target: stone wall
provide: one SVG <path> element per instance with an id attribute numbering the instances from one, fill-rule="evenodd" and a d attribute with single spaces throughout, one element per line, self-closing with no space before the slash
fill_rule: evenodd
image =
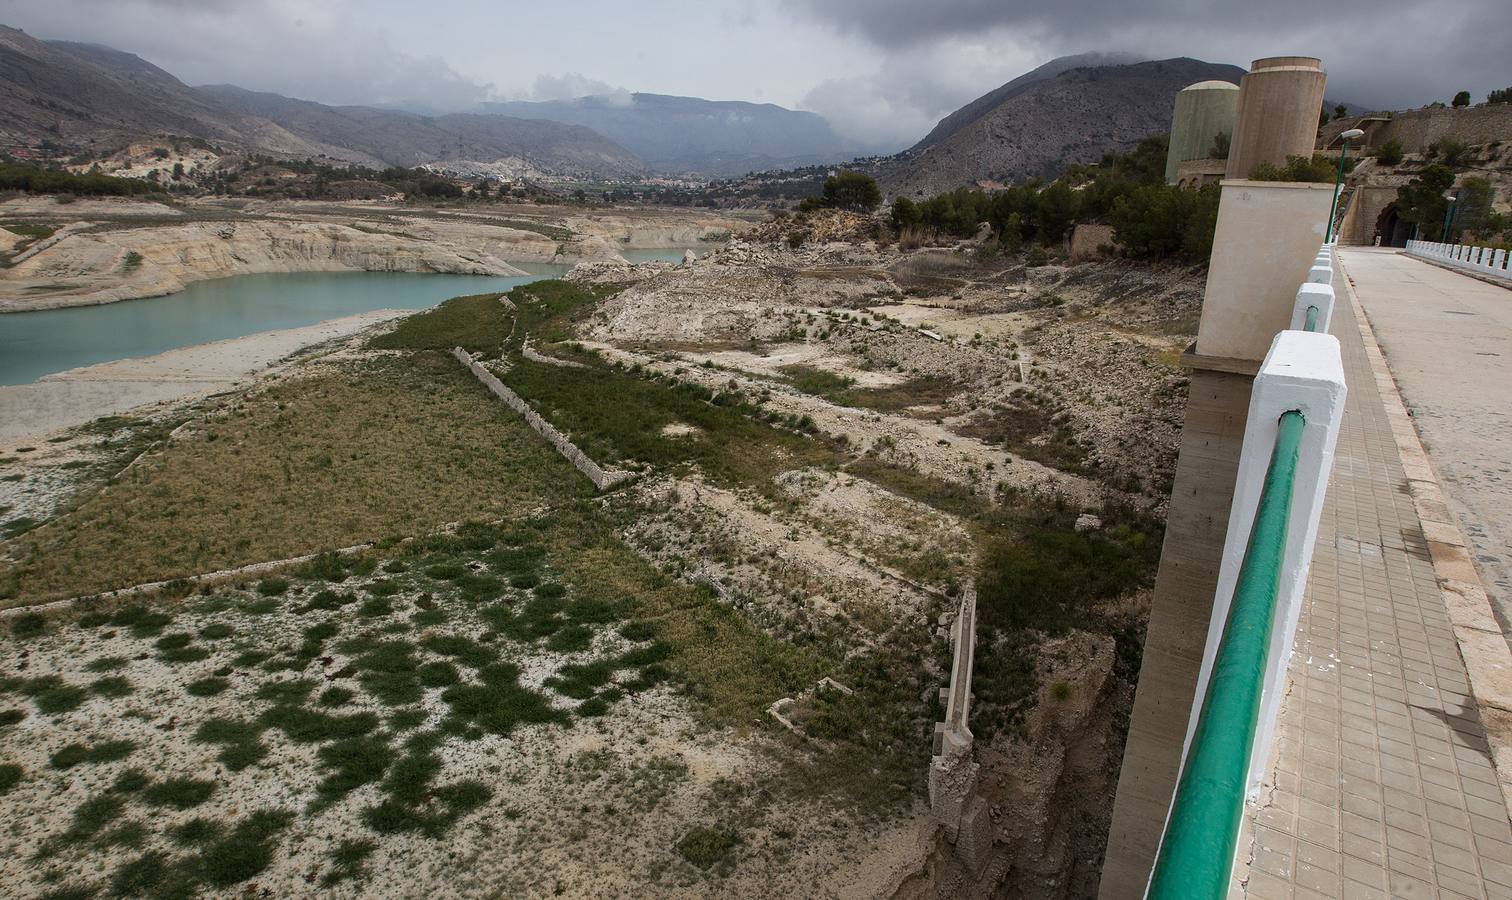
<path id="1" fill-rule="evenodd" d="M 1406 152 L 1420 154 L 1431 144 L 1447 136 L 1471 145 L 1476 145 L 1512 139 L 1512 103 L 1457 109 L 1421 109 L 1346 118 L 1327 123 L 1320 132 L 1318 148 L 1336 147 L 1338 135 L 1347 129 L 1359 127 L 1366 131 L 1365 144 L 1367 152 L 1393 140 L 1399 141 Z M 1380 122 L 1383 116 L 1391 117 Z"/>
<path id="2" fill-rule="evenodd" d="M 464 349 L 458 347 L 453 349 L 453 355 L 471 370 L 476 377 L 508 406 L 523 416 L 532 429 L 544 438 L 569 462 L 592 481 L 597 489 L 604 490 L 630 477 L 626 472 L 607 472 L 579 449 L 564 435 L 538 414 L 522 399 L 479 363 Z"/>

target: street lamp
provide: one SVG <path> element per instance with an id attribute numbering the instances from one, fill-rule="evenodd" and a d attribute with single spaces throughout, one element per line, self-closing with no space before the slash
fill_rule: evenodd
<path id="1" fill-rule="evenodd" d="M 1454 214 L 1457 208 L 1455 205 L 1458 199 L 1457 194 L 1450 192 L 1445 192 L 1444 196 L 1447 201 L 1445 218 L 1441 232 L 1441 242 L 1446 244 L 1450 242 L 1449 232 L 1452 225 Z"/>
<path id="2" fill-rule="evenodd" d="M 1328 244 L 1332 237 L 1332 230 L 1343 173 L 1344 163 L 1350 141 L 1363 136 L 1364 132 L 1360 129 L 1350 129 L 1340 133 L 1339 138 L 1342 143 L 1331 206 L 1324 243 Z"/>

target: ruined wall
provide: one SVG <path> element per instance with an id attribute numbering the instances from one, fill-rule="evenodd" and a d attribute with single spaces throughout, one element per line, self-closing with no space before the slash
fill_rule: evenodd
<path id="1" fill-rule="evenodd" d="M 597 489 L 604 490 L 624 480 L 629 476 L 622 472 L 607 472 L 579 449 L 566 437 L 540 416 L 522 399 L 479 363 L 464 349 L 458 347 L 453 349 L 453 355 L 471 370 L 476 377 L 492 392 L 503 400 L 511 408 L 523 416 L 531 428 L 552 444 L 559 454 L 590 479 Z"/>

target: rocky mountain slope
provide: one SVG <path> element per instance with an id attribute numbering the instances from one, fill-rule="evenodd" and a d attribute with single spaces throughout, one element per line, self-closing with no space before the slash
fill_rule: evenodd
<path id="1" fill-rule="evenodd" d="M 796 111 L 774 105 L 641 93 L 622 95 L 590 96 L 558 101 L 490 103 L 479 106 L 484 111 L 586 126 L 631 150 L 659 172 L 728 176 L 766 169 L 836 162 L 858 155 L 861 148 L 835 132 L 824 118 L 812 112 Z"/>
<path id="2" fill-rule="evenodd" d="M 1064 60 L 1057 60 L 999 88 L 947 117 L 920 143 L 883 164 L 877 176 L 889 193 L 924 197 L 984 180 L 1010 182 L 1030 177 L 1056 175 L 1069 163 L 1094 161 L 1110 150 L 1127 150 L 1148 135 L 1168 131 L 1176 92 L 1195 82 L 1212 79 L 1238 82 L 1244 71 L 1238 67 L 1183 58 L 1118 65 L 1098 65 L 1067 68 L 1050 77 L 1042 77 Z"/>
<path id="3" fill-rule="evenodd" d="M 1032 85 L 1051 79 L 1069 70 L 1077 68 L 1127 65 L 1145 61 L 1136 54 L 1092 52 L 1056 58 L 1016 78 L 972 101 L 944 118 L 921 140 L 910 149 L 918 151 L 941 142 L 990 113 L 998 106 L 1027 91 Z"/>
<path id="4" fill-rule="evenodd" d="M 645 171 L 636 155 L 588 129 L 554 122 L 525 120 L 495 115 L 453 115 L 434 117 L 362 107 L 333 107 L 230 87 L 195 89 L 133 54 L 96 45 L 40 41 L 19 30 L 0 26 L 0 144 L 25 148 L 48 146 L 90 156 L 103 156 L 142 138 L 172 136 L 201 139 L 225 148 L 286 158 L 324 157 L 375 166 L 467 161 L 486 164 L 508 159 L 512 167 L 570 176 L 620 178 Z"/>

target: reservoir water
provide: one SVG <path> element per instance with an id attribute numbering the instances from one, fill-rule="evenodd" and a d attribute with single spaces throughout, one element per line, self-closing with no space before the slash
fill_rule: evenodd
<path id="1" fill-rule="evenodd" d="M 194 283 L 172 295 L 100 305 L 0 315 L 0 385 L 26 384 L 48 374 L 109 361 L 154 355 L 169 350 L 263 332 L 304 326 L 372 310 L 391 308 L 425 309 L 453 296 L 507 290 L 523 283 L 564 275 L 571 266 L 518 263 L 530 275 L 511 277 L 362 272 L 330 272 L 248 275 Z M 626 251 L 631 261 L 682 260 L 682 249 Z"/>

